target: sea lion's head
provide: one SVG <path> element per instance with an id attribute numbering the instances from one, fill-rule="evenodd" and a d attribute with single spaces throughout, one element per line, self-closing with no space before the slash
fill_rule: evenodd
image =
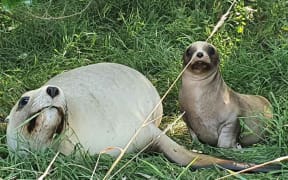
<path id="1" fill-rule="evenodd" d="M 188 70 L 192 72 L 194 76 L 195 75 L 198 75 L 205 76 L 218 69 L 219 60 L 219 56 L 217 50 L 213 45 L 208 43 L 204 41 L 199 41 L 192 43 L 186 50 L 183 55 L 183 64 L 184 68 L 191 60 L 190 66 L 189 64 Z"/>
<path id="2" fill-rule="evenodd" d="M 26 92 L 21 97 L 14 106 L 11 111 L 9 115 L 6 119 L 8 121 L 7 132 L 7 142 L 9 149 L 16 152 L 21 154 L 25 154 L 25 151 L 37 151 L 45 149 L 51 145 L 54 135 L 58 133 L 59 135 L 64 129 L 65 122 L 66 116 L 66 104 L 64 94 L 62 90 L 58 87 L 48 85 L 50 86 L 44 86 L 38 89 Z"/>

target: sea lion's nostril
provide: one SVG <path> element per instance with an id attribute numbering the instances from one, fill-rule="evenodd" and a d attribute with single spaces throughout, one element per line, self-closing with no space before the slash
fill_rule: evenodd
<path id="1" fill-rule="evenodd" d="M 57 96 L 58 94 L 59 96 L 59 89 L 57 87 L 53 87 L 49 86 L 49 88 L 48 86 L 46 91 L 49 96 L 53 98 Z"/>
<path id="2" fill-rule="evenodd" d="M 203 58 L 203 53 L 202 52 L 198 52 L 197 55 L 197 57 L 201 58 L 202 56 Z"/>

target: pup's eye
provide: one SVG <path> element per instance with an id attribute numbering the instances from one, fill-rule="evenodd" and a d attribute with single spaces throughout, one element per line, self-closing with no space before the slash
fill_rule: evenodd
<path id="1" fill-rule="evenodd" d="M 22 97 L 19 102 L 18 104 L 18 108 L 22 108 L 23 107 L 28 103 L 30 98 L 27 96 L 23 97 Z"/>
<path id="2" fill-rule="evenodd" d="M 186 56 L 189 57 L 191 57 L 193 55 L 194 51 L 190 48 L 188 48 L 186 52 Z"/>
<path id="3" fill-rule="evenodd" d="M 208 54 L 211 56 L 215 54 L 215 50 L 212 46 L 208 46 Z"/>

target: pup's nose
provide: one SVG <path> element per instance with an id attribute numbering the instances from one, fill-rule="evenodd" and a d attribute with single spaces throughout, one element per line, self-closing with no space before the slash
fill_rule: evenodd
<path id="1" fill-rule="evenodd" d="M 59 89 L 56 87 L 48 86 L 50 87 L 47 87 L 46 91 L 49 96 L 53 98 L 57 96 L 58 94 L 59 96 Z"/>
<path id="2" fill-rule="evenodd" d="M 197 57 L 201 58 L 202 56 L 203 58 L 203 53 L 202 52 L 198 52 L 197 55 Z"/>

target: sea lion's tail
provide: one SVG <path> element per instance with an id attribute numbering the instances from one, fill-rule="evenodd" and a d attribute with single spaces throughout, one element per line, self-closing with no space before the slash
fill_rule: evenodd
<path id="1" fill-rule="evenodd" d="M 191 166 L 191 167 L 195 169 L 204 168 L 210 168 L 215 166 L 216 165 L 223 168 L 235 171 L 239 171 L 253 166 L 256 164 L 248 163 L 240 163 L 230 160 L 226 160 L 203 154 L 195 153 L 190 151 L 186 149 L 182 146 L 178 144 L 165 134 L 160 135 L 162 136 L 156 138 L 154 143 L 153 146 L 153 150 L 164 154 L 169 160 L 178 164 L 182 166 L 186 166 L 193 161 L 194 161 Z M 249 171 L 250 172 L 267 172 L 281 169 L 281 166 L 276 164 L 277 165 L 269 165 L 265 166 Z"/>

